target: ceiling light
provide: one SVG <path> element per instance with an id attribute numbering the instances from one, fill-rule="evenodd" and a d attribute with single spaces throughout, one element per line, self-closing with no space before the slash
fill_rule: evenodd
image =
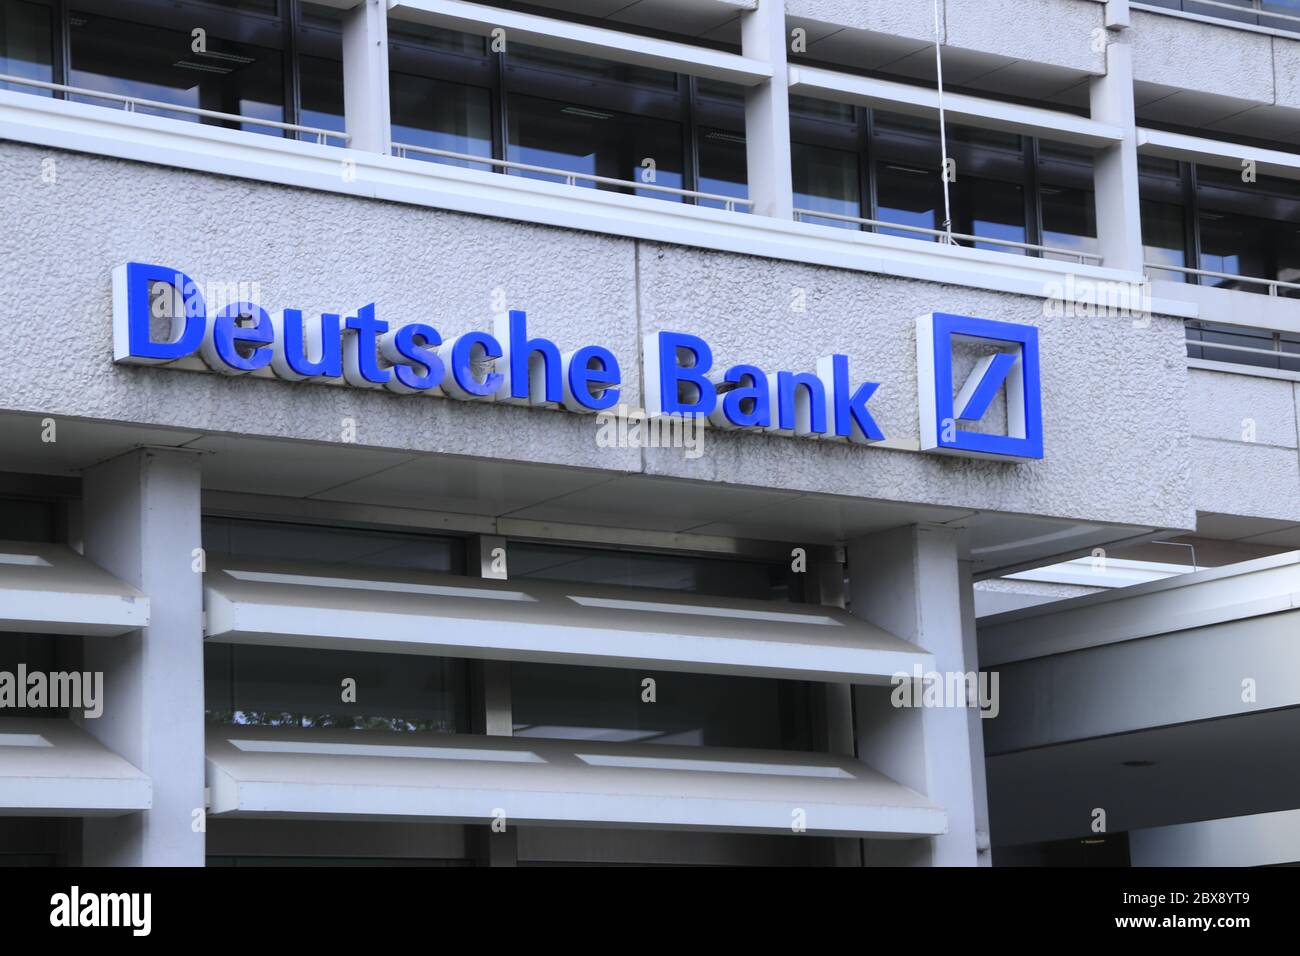
<path id="1" fill-rule="evenodd" d="M 567 106 L 562 108 L 561 112 L 568 114 L 596 120 L 607 120 L 613 117 L 614 114 L 572 106 Z"/>
<path id="2" fill-rule="evenodd" d="M 176 61 L 171 66 L 197 71 L 225 75 L 233 72 L 231 68 L 215 66 L 189 61 Z"/>
<path id="3" fill-rule="evenodd" d="M 246 56 L 233 54 L 210 51 L 199 51 L 199 55 L 212 59 L 221 60 L 234 63 L 241 65 L 247 65 L 254 62 L 254 58 Z"/>

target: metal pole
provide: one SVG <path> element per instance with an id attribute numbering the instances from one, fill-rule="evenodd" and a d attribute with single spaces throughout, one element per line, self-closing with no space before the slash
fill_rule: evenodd
<path id="1" fill-rule="evenodd" d="M 943 242 L 955 244 L 952 234 L 952 229 L 948 174 L 948 158 L 946 142 L 945 115 L 943 101 L 943 83 L 939 10 L 939 0 L 933 0 L 938 101 L 938 118 L 942 158 L 941 175 L 944 201 Z"/>

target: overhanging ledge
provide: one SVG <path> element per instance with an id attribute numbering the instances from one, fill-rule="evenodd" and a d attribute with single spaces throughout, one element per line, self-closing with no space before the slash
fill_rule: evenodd
<path id="1" fill-rule="evenodd" d="M 781 602 L 716 598 L 639 589 L 534 581 L 503 581 L 358 568 L 260 563 L 211 566 L 205 577 L 206 639 L 219 642 L 455 656 L 617 667 L 653 667 L 677 671 L 885 685 L 895 673 L 932 669 L 931 654 L 837 608 Z"/>
<path id="2" fill-rule="evenodd" d="M 150 778 L 67 719 L 6 719 L 0 722 L 0 816 L 114 816 L 152 808 L 152 784 Z"/>
<path id="3" fill-rule="evenodd" d="M 117 635 L 146 626 L 149 622 L 150 599 L 66 546 L 0 540 L 0 631 L 105 636 Z"/>
<path id="4" fill-rule="evenodd" d="M 916 793 L 851 758 L 820 754 L 440 734 L 225 726 L 208 729 L 207 766 L 212 815 L 362 820 L 407 819 L 484 824 L 506 809 L 509 824 L 561 825 L 688 829 L 723 832 L 794 833 L 800 810 L 807 834 L 883 838 L 912 838 L 946 833 L 946 813 Z"/>

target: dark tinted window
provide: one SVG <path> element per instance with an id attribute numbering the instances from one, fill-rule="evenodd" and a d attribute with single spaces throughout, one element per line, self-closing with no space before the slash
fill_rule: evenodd
<path id="1" fill-rule="evenodd" d="M 300 648 L 246 646 L 209 643 L 205 645 L 205 696 L 208 721 L 225 724 L 405 731 L 468 732 L 470 728 L 466 665 L 463 660 L 420 655 L 399 655 Z M 343 702 L 343 681 L 355 681 L 355 702 Z"/>
<path id="2" fill-rule="evenodd" d="M 682 673 L 518 663 L 511 664 L 514 734 L 521 737 L 809 751 L 815 749 L 813 696 L 816 685 L 804 682 Z M 645 701 L 647 679 L 654 680 L 654 702 Z"/>
<path id="3" fill-rule="evenodd" d="M 209 555 L 256 559 L 303 561 L 333 565 L 405 569 L 458 574 L 464 573 L 464 545 L 460 539 L 412 533 L 377 531 L 205 516 L 203 523 L 203 546 Z"/>

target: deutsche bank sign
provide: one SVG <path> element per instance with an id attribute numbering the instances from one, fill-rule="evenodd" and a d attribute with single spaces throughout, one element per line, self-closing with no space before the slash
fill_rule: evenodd
<path id="1" fill-rule="evenodd" d="M 435 327 L 424 323 L 388 324 L 369 303 L 350 315 L 287 309 L 271 314 L 254 302 L 235 301 L 211 313 L 198 286 L 187 275 L 163 266 L 132 262 L 113 270 L 115 362 L 155 366 L 199 357 L 210 370 L 227 375 L 268 374 L 290 381 L 318 381 L 405 394 L 437 395 L 464 401 L 495 401 L 592 413 L 614 408 L 620 401 L 623 371 L 612 350 L 595 344 L 564 350 L 546 338 L 529 336 L 526 313 L 516 309 L 497 319 L 493 332 L 470 331 L 445 339 Z M 847 355 L 834 353 L 817 361 L 814 371 L 766 371 L 750 363 L 715 369 L 712 351 L 705 339 L 689 333 L 662 331 L 647 335 L 642 344 L 642 384 L 647 416 L 704 416 L 713 427 L 864 444 L 886 441 L 868 405 L 882 383 L 853 380 Z M 921 451 L 1019 461 L 1043 458 L 1037 330 L 1031 326 L 933 312 L 916 320 Z M 1005 428 L 992 428 L 990 410 L 1005 407 Z M 955 368 L 974 364 L 958 389 Z"/>

